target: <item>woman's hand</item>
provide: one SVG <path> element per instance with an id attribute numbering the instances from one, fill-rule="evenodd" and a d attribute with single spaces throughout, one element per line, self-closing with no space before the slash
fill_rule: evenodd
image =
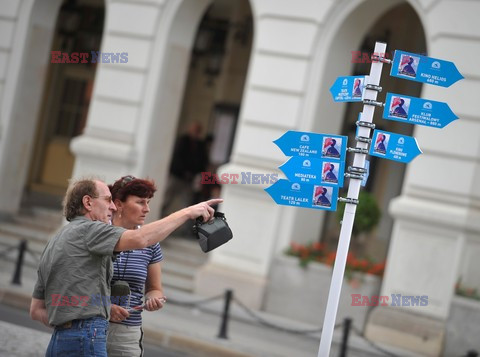
<path id="1" fill-rule="evenodd" d="M 145 310 L 149 311 L 153 311 L 161 309 L 164 305 L 166 301 L 167 300 L 165 296 L 160 296 L 162 297 L 150 297 L 146 299 L 145 306 Z"/>
<path id="2" fill-rule="evenodd" d="M 116 322 L 118 323 L 124 320 L 129 317 L 129 312 L 124 308 L 120 306 L 113 304 L 111 305 L 110 316 L 110 322 Z"/>

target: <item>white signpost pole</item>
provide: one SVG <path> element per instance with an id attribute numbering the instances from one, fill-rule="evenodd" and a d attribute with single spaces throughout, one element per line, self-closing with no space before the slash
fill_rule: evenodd
<path id="1" fill-rule="evenodd" d="M 328 357 L 330 352 L 342 285 L 353 226 L 361 183 L 361 179 L 350 179 L 346 204 L 342 222 L 337 251 L 329 293 L 324 321 L 319 348 L 318 357 Z M 358 127 L 358 136 L 370 138 L 370 129 L 367 123 L 372 123 L 375 105 L 368 104 L 364 104 L 362 113 L 360 118 L 360 122 L 365 124 Z M 368 142 L 357 141 L 353 164 L 353 169 L 358 168 L 363 169 L 365 166 L 365 158 L 368 151 Z M 368 76 L 366 82 L 370 85 L 379 86 L 383 63 L 380 61 L 372 62 L 369 78 Z M 378 94 L 377 90 L 365 89 L 363 100 L 370 100 L 375 102 Z M 386 44 L 377 42 L 373 53 L 384 58 L 386 51 Z"/>

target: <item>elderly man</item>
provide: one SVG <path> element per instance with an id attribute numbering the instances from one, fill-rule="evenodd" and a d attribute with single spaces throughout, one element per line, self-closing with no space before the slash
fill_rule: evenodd
<path id="1" fill-rule="evenodd" d="M 116 208 L 113 202 L 108 186 L 103 181 L 86 179 L 71 183 L 64 200 L 64 214 L 69 223 L 60 230 L 48 243 L 42 255 L 38 271 L 38 277 L 34 290 L 30 310 L 30 314 L 32 318 L 54 328 L 51 340 L 47 350 L 46 356 L 106 356 L 106 332 L 110 315 L 110 282 L 112 274 L 112 261 L 115 252 L 144 248 L 161 241 L 186 221 L 202 216 L 205 221 L 213 218 L 214 210 L 211 206 L 220 203 L 220 199 L 209 200 L 180 210 L 160 220 L 147 224 L 136 230 L 129 230 L 108 224 Z"/>

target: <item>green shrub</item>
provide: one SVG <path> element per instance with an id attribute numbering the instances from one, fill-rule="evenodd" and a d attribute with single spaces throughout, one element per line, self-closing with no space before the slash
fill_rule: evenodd
<path id="1" fill-rule="evenodd" d="M 364 191 L 360 191 L 359 198 L 359 203 L 356 210 L 355 218 L 353 228 L 353 235 L 357 235 L 361 233 L 367 233 L 374 229 L 380 220 L 381 216 L 381 212 L 377 202 L 375 198 L 371 193 Z M 345 207 L 345 203 L 339 202 L 337 213 L 337 217 L 340 222 L 343 218 Z"/>

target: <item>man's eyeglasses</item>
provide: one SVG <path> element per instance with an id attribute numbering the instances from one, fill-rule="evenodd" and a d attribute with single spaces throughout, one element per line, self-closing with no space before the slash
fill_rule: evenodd
<path id="1" fill-rule="evenodd" d="M 121 188 L 122 188 L 127 184 L 132 181 L 136 179 L 134 176 L 129 175 L 124 177 L 123 176 L 121 183 Z"/>
<path id="2" fill-rule="evenodd" d="M 95 199 L 96 198 L 100 198 L 104 199 L 109 203 L 113 202 L 112 201 L 112 196 L 110 195 L 105 195 L 101 196 L 90 196 Z"/>

